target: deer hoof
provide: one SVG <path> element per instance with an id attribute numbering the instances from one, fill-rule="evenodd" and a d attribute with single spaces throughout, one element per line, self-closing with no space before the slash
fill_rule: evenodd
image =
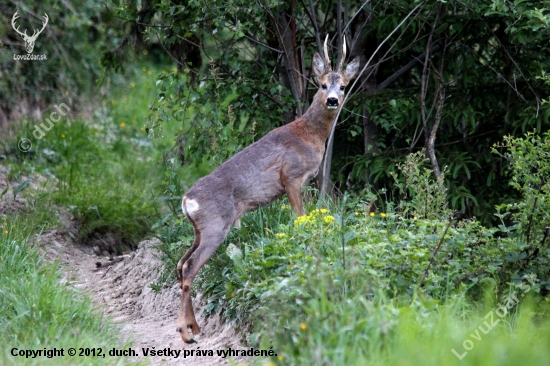
<path id="1" fill-rule="evenodd" d="M 198 334 L 198 332 L 193 332 L 193 327 L 191 326 L 188 327 L 191 329 L 184 329 L 181 327 L 177 327 L 176 330 L 180 335 L 182 339 L 185 343 L 190 344 L 197 343 L 197 341 L 192 338 L 192 335 L 191 338 L 189 338 L 187 337 L 190 337 L 189 330 L 191 330 L 193 334 Z"/>

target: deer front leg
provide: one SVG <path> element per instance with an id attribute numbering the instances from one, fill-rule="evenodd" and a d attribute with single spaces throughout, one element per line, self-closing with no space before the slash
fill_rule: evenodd
<path id="1" fill-rule="evenodd" d="M 290 204 L 292 208 L 295 212 L 297 216 L 303 216 L 305 213 L 303 205 L 303 200 L 301 194 L 301 185 L 297 182 L 288 182 L 285 186 L 285 190 L 289 199 Z"/>

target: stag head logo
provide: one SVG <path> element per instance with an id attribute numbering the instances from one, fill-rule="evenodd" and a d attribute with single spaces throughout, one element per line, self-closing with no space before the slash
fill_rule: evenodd
<path id="1" fill-rule="evenodd" d="M 17 28 L 15 23 L 17 18 L 19 18 L 18 11 L 12 16 L 12 21 L 11 23 L 13 28 L 17 33 L 21 35 L 25 43 L 25 47 L 28 54 L 32 53 L 35 45 L 35 42 L 38 36 L 45 28 L 47 24 L 49 19 L 46 13 L 45 14 L 42 28 L 40 31 L 34 30 L 32 36 L 27 35 L 27 29 L 23 33 Z"/>

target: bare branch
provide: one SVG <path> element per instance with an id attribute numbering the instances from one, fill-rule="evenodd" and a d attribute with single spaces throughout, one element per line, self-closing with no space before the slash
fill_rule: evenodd
<path id="1" fill-rule="evenodd" d="M 376 93 L 384 89 L 400 77 L 411 69 L 416 65 L 423 62 L 426 56 L 426 51 L 420 55 L 416 57 L 393 74 L 384 80 L 382 83 L 378 84 L 374 92 Z M 435 45 L 432 49 L 432 54 L 440 50 L 442 48 L 438 45 Z"/>
<path id="2" fill-rule="evenodd" d="M 309 17 L 314 29 L 314 36 L 316 41 L 318 53 L 321 54 L 323 53 L 322 48 L 319 29 L 316 15 L 315 10 L 313 3 L 313 0 L 309 0 L 309 10 L 303 0 L 302 1 L 302 3 L 307 15 Z"/>
<path id="3" fill-rule="evenodd" d="M 434 174 L 438 180 L 441 174 L 435 153 L 435 146 L 436 133 L 441 119 L 445 96 L 444 83 L 440 74 L 438 75 L 439 85 L 435 95 L 439 95 L 438 106 L 435 119 L 431 129 L 428 127 L 428 122 L 436 102 L 435 97 L 430 112 L 426 115 L 426 99 L 430 73 L 430 61 L 433 38 L 441 12 L 443 4 L 440 4 L 438 8 L 434 22 L 427 42 L 422 76 L 421 97 L 421 114 L 424 131 L 426 150 L 426 154 L 430 161 L 433 169 Z M 443 58 L 442 56 L 441 69 L 443 66 Z"/>
<path id="4" fill-rule="evenodd" d="M 245 38 L 246 38 L 253 42 L 274 52 L 282 54 L 284 52 L 282 51 L 274 48 L 256 39 L 251 35 L 248 33 L 244 33 Z"/>

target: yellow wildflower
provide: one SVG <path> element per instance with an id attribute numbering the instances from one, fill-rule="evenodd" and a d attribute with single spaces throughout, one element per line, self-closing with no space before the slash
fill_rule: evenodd
<path id="1" fill-rule="evenodd" d="M 5 230 L 5 234 L 8 234 L 10 232 L 7 230 Z"/>
<path id="2" fill-rule="evenodd" d="M 304 323 L 303 322 L 300 326 L 301 329 L 303 330 L 307 329 L 307 325 Z"/>
<path id="3" fill-rule="evenodd" d="M 133 82 L 130 84 L 133 89 L 136 85 L 136 84 L 137 83 Z"/>
<path id="4" fill-rule="evenodd" d="M 310 221 L 310 217 L 305 215 L 301 215 L 303 216 L 300 216 L 296 219 L 294 220 L 295 224 L 301 224 L 306 223 Z"/>
<path id="5" fill-rule="evenodd" d="M 375 213 L 374 212 L 370 212 L 370 216 L 373 217 L 375 216 Z"/>
<path id="6" fill-rule="evenodd" d="M 414 215 L 413 220 L 417 220 L 417 216 L 415 216 Z"/>
<path id="7" fill-rule="evenodd" d="M 382 217 L 386 217 L 386 214 L 385 213 L 381 213 L 381 215 Z"/>
<path id="8" fill-rule="evenodd" d="M 333 222 L 334 222 L 335 218 L 333 216 L 329 215 L 327 217 L 326 215 L 323 219 L 325 223 L 330 224 Z"/>
<path id="9" fill-rule="evenodd" d="M 281 208 L 283 210 L 288 208 L 286 205 L 282 205 Z"/>
<path id="10" fill-rule="evenodd" d="M 276 236 L 276 238 L 281 239 L 285 238 L 288 236 L 284 233 L 278 233 L 274 236 Z"/>
<path id="11" fill-rule="evenodd" d="M 355 212 L 355 216 L 359 216 L 359 213 L 357 212 Z"/>
<path id="12" fill-rule="evenodd" d="M 125 127 L 126 125 L 127 124 L 123 121 L 120 123 L 120 127 Z"/>
<path id="13" fill-rule="evenodd" d="M 142 67 L 142 71 L 145 72 L 147 71 L 147 68 L 146 67 Z"/>
<path id="14" fill-rule="evenodd" d="M 320 214 L 325 214 L 329 212 L 329 210 L 324 208 L 320 209 L 316 209 L 311 212 L 311 214 L 315 213 Z"/>
<path id="15" fill-rule="evenodd" d="M 61 134 L 61 137 L 64 138 L 67 136 L 65 134 Z"/>
<path id="16" fill-rule="evenodd" d="M 284 357 L 281 355 L 279 355 L 278 358 L 281 362 L 282 361 Z"/>
<path id="17" fill-rule="evenodd" d="M 152 71 L 150 70 L 148 70 L 147 74 L 150 75 L 152 74 Z"/>

